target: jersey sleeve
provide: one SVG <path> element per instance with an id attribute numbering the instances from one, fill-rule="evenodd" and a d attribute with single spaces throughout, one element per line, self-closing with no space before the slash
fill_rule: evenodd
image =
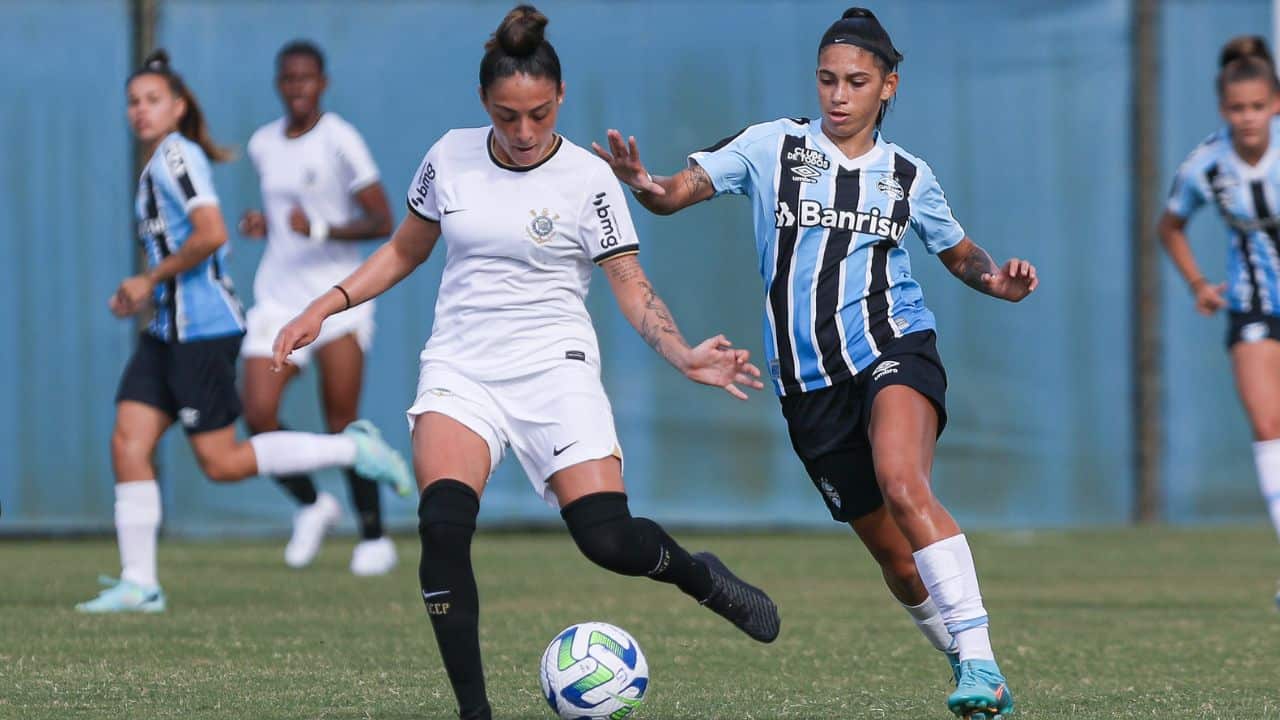
<path id="1" fill-rule="evenodd" d="M 916 233 L 924 243 L 928 252 L 935 255 L 960 243 L 966 235 L 965 231 L 955 218 L 940 186 L 930 167 L 922 161 L 919 171 L 919 177 L 911 189 L 911 214 L 910 223 Z"/>
<path id="2" fill-rule="evenodd" d="M 732 194 L 743 195 L 751 192 L 751 159 L 747 149 L 748 144 L 755 139 L 755 134 L 749 131 L 753 128 L 746 128 L 734 135 L 726 138 L 708 148 L 692 153 L 687 157 L 690 168 L 696 165 L 702 168 L 710 177 L 717 196 L 723 194 Z"/>
<path id="3" fill-rule="evenodd" d="M 339 126 L 340 130 L 336 134 L 337 145 L 336 151 L 340 159 L 350 172 L 351 180 L 348 185 L 348 192 L 355 193 L 379 180 L 379 171 L 363 138 L 354 127 L 344 122 Z"/>
<path id="4" fill-rule="evenodd" d="M 1202 205 L 1206 202 L 1207 194 L 1196 165 L 1189 159 L 1180 166 L 1175 175 L 1166 205 L 1167 212 L 1180 218 L 1185 219 L 1189 217 Z"/>
<path id="5" fill-rule="evenodd" d="M 615 257 L 639 252 L 638 239 L 624 194 L 619 182 L 602 162 L 587 186 L 589 194 L 578 219 L 579 242 L 592 261 L 598 264 Z"/>
<path id="6" fill-rule="evenodd" d="M 162 150 L 167 190 L 172 193 L 187 213 L 198 207 L 219 204 L 212 180 L 211 166 L 204 152 L 194 143 L 173 139 L 166 142 Z"/>
<path id="7" fill-rule="evenodd" d="M 407 195 L 408 209 L 420 218 L 433 222 L 440 222 L 441 210 L 438 193 L 439 173 L 439 163 L 442 152 L 443 138 L 433 145 L 423 159 L 411 182 Z"/>

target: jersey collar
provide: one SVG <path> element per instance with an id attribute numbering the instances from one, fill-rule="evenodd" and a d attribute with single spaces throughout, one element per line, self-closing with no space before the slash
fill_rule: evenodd
<path id="1" fill-rule="evenodd" d="M 1228 140 L 1228 151 L 1230 160 L 1242 178 L 1248 180 L 1265 179 L 1280 154 L 1280 143 L 1277 142 L 1277 138 L 1273 135 L 1267 150 L 1256 165 L 1250 165 L 1240 158 Z"/>
<path id="2" fill-rule="evenodd" d="M 837 164 L 846 169 L 861 169 L 877 161 L 885 153 L 885 144 L 880 132 L 876 131 L 874 145 L 869 151 L 855 158 L 849 158 L 824 134 L 821 125 L 820 115 L 818 120 L 809 124 L 809 134 L 813 141 L 814 145 L 825 151 Z"/>
<path id="3" fill-rule="evenodd" d="M 563 144 L 563 137 L 556 133 L 551 150 L 540 160 L 532 165 L 524 166 L 511 165 L 500 160 L 493 151 L 495 141 L 491 127 L 485 141 L 487 153 L 493 164 L 502 169 L 514 172 L 527 172 L 542 166 L 556 156 Z"/>

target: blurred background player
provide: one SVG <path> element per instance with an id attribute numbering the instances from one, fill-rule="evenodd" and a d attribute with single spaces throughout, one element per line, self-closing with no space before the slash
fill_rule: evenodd
<path id="1" fill-rule="evenodd" d="M 254 306 L 247 312 L 247 329 L 242 349 L 245 376 L 242 391 L 246 423 L 253 434 L 282 429 L 278 411 L 284 388 L 314 357 L 318 367 L 322 404 L 328 429 L 335 433 L 357 419 L 365 354 L 374 333 L 374 303 L 367 303 L 331 319 L 313 345 L 295 352 L 279 373 L 271 371 L 271 346 L 278 331 L 314 298 L 351 273 L 363 260 L 357 242 L 387 236 L 392 228 L 391 211 L 372 156 L 358 131 L 335 113 L 322 110 L 319 103 L 327 86 L 324 55 L 311 42 L 297 41 L 283 46 L 276 58 L 276 84 L 286 115 L 259 128 L 248 142 L 248 153 L 258 173 L 265 212 L 251 209 L 240 220 L 241 233 L 269 241 L 254 278 Z M 341 518 L 341 508 L 331 493 L 319 492 L 309 474 L 277 476 L 274 480 L 301 505 L 294 517 L 293 534 L 285 550 L 286 564 L 303 568 L 315 558 L 326 530 Z M 383 531 L 378 485 L 348 468 L 345 472 L 361 538 L 351 557 L 350 571 L 358 575 L 384 574 L 396 565 L 396 547 Z"/>
<path id="2" fill-rule="evenodd" d="M 202 470 L 215 482 L 234 482 L 259 474 L 286 474 L 332 467 L 355 467 L 362 475 L 395 485 L 405 495 L 411 488 L 407 465 L 367 421 L 358 421 L 336 435 L 287 432 L 264 433 L 246 442 L 237 441 L 234 424 L 241 410 L 235 387 L 235 365 L 244 328 L 240 304 L 223 269 L 227 235 L 211 179 L 209 159 L 226 160 L 230 154 L 213 143 L 195 95 L 169 66 L 167 53 L 157 49 L 127 83 L 129 123 L 150 159 L 141 175 L 136 200 L 139 239 L 148 257 L 147 271 L 124 280 L 107 304 L 115 316 L 128 317 L 154 306 L 154 312 L 120 380 L 111 450 L 116 484 L 115 521 L 123 574 L 92 600 L 75 606 L 82 612 L 162 612 L 167 601 L 157 579 L 156 549 L 161 503 L 152 456 L 159 439 L 176 420 L 182 423 Z"/>
<path id="3" fill-rule="evenodd" d="M 559 57 L 544 35 L 547 18 L 529 5 L 511 10 L 486 45 L 480 68 L 480 97 L 493 126 L 449 131 L 429 149 L 407 194 L 410 212 L 391 239 L 345 281 L 316 300 L 280 333 L 275 362 L 319 336 L 324 318 L 384 293 L 425 261 L 441 236 L 449 244 L 432 333 L 423 352 L 417 399 L 407 413 L 413 428 L 414 460 L 420 486 L 421 592 L 463 720 L 490 719 L 478 636 L 479 603 L 470 550 L 481 493 L 508 446 L 514 451 L 536 492 L 559 510 L 576 544 L 587 558 L 612 572 L 673 584 L 759 641 L 772 642 L 780 629 L 776 608 L 765 593 L 736 578 L 710 553 L 689 554 L 655 522 L 630 515 L 612 409 L 601 385 L 598 342 L 584 302 L 594 264 L 603 267 L 622 312 L 651 347 L 687 377 L 747 399 L 735 383 L 761 389 L 757 370 L 720 335 L 690 349 L 637 261 L 638 242 L 621 188 L 606 165 L 555 132 L 564 92 Z"/>
<path id="4" fill-rule="evenodd" d="M 1228 308 L 1227 342 L 1237 389 L 1253 430 L 1253 452 L 1260 487 L 1275 528 L 1280 534 L 1280 161 L 1280 148 L 1275 143 L 1275 114 L 1280 111 L 1280 93 L 1272 57 L 1262 37 L 1249 36 L 1232 39 L 1222 50 L 1217 84 L 1219 110 L 1227 126 L 1196 148 L 1179 168 L 1158 230 L 1164 246 L 1193 293 L 1197 310 L 1206 316 Z M 1208 201 L 1214 205 L 1227 226 L 1230 238 L 1226 282 L 1213 283 L 1202 273 L 1188 243 L 1185 228 L 1192 214 Z M 1274 599 L 1280 608 L 1280 587 Z"/>
<path id="5" fill-rule="evenodd" d="M 958 685 L 947 705 L 958 716 L 989 719 L 1011 712 L 1014 702 L 993 654 L 972 554 L 958 524 L 932 493 L 930 479 L 936 441 L 945 425 L 946 376 L 935 346 L 935 321 L 911 272 L 907 252 L 901 243 L 910 227 L 955 276 L 980 292 L 1016 303 L 1037 286 L 1035 268 L 1014 258 L 1000 268 L 958 225 L 928 164 L 882 138 L 879 127 L 900 80 L 896 69 L 902 57 L 877 19 L 865 8 L 851 8 L 823 34 L 818 51 L 817 85 L 822 121 L 782 119 L 752 126 L 706 150 L 689 155 L 689 167 L 672 177 L 654 178 L 643 168 L 634 137 L 625 143 L 617 130 L 608 131 L 609 151 L 593 146 L 647 209 L 665 215 L 724 193 L 750 196 L 766 293 L 765 348 L 794 447 L 836 521 L 848 522 L 881 566 L 886 582 L 936 648 L 950 656 Z"/>

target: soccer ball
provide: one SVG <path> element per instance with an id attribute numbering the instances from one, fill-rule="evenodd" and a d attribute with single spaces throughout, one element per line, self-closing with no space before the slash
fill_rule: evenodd
<path id="1" fill-rule="evenodd" d="M 627 632 L 615 626 L 600 622 L 588 622 L 570 626 L 558 634 L 548 646 L 542 656 L 540 678 L 543 695 L 554 712 L 566 720 L 620 720 L 631 714 L 640 704 L 645 694 L 649 679 L 647 663 L 635 639 Z"/>

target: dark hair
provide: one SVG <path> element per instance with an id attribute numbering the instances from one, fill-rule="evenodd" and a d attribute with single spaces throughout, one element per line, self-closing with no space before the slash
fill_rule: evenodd
<path id="1" fill-rule="evenodd" d="M 316 63 L 321 74 L 325 73 L 325 57 L 320 48 L 314 42 L 299 39 L 289 42 L 278 51 L 276 58 L 277 74 L 282 70 L 284 62 L 288 57 L 297 56 L 311 57 Z"/>
<path id="2" fill-rule="evenodd" d="M 831 25 L 821 38 L 818 50 L 819 57 L 826 47 L 835 44 L 843 44 L 855 46 L 871 53 L 877 67 L 886 75 L 896 71 L 904 56 L 895 47 L 888 33 L 871 11 L 861 7 L 853 7 L 846 10 L 839 19 Z M 876 120 L 876 127 L 880 127 L 891 101 L 882 101 Z"/>
<path id="3" fill-rule="evenodd" d="M 545 38 L 545 29 L 549 19 L 534 7 L 526 4 L 515 7 L 506 16 L 485 45 L 485 54 L 480 65 L 479 78 L 482 89 L 487 90 L 495 81 L 518 73 L 531 76 L 551 79 L 558 88 L 562 81 L 560 60 L 553 46 Z"/>
<path id="4" fill-rule="evenodd" d="M 189 140 L 198 144 L 209 158 L 215 162 L 225 162 L 234 158 L 234 154 L 230 149 L 219 146 L 213 140 L 197 98 L 180 76 L 171 69 L 167 52 L 162 49 L 156 49 L 147 56 L 142 65 L 129 76 L 126 86 L 136 78 L 145 75 L 156 75 L 165 79 L 172 93 L 184 101 L 186 109 L 178 123 L 178 131 Z"/>
<path id="5" fill-rule="evenodd" d="M 1218 92 L 1221 97 L 1227 85 L 1237 82 L 1258 79 L 1267 79 L 1273 91 L 1280 90 L 1280 82 L 1277 78 L 1274 60 L 1263 37 L 1255 35 L 1246 35 L 1233 38 L 1224 45 L 1220 53 L 1219 64 L 1220 70 L 1217 81 Z"/>

